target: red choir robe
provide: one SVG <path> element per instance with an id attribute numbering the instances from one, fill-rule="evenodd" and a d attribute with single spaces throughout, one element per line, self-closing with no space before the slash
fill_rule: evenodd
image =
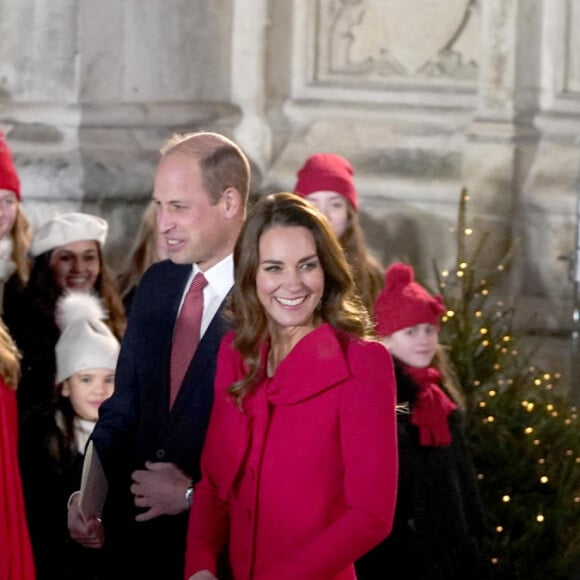
<path id="1" fill-rule="evenodd" d="M 34 562 L 29 537 L 18 461 L 17 448 L 18 426 L 16 392 L 8 387 L 0 376 L 0 580 L 35 580 Z"/>

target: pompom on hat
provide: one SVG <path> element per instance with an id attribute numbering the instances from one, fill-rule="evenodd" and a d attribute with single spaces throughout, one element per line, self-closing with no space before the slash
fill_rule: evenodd
<path id="1" fill-rule="evenodd" d="M 415 281 L 413 268 L 403 263 L 398 262 L 391 265 L 387 270 L 385 276 L 385 286 L 377 298 L 374 308 L 377 335 L 382 336 L 388 336 L 402 329 L 425 323 L 439 326 L 440 317 L 445 311 L 441 295 L 431 296 L 426 289 Z"/>
<path id="2" fill-rule="evenodd" d="M 71 292 L 64 295 L 57 301 L 55 315 L 57 325 L 61 330 L 61 334 L 55 348 L 56 356 L 56 384 L 59 384 L 76 373 L 91 369 L 115 369 L 120 348 L 118 341 L 103 321 L 106 315 L 99 299 L 92 294 L 81 292 Z"/>
<path id="3" fill-rule="evenodd" d="M 353 169 L 348 160 L 338 155 L 327 153 L 320 153 L 309 157 L 297 174 L 298 179 L 294 188 L 294 193 L 302 197 L 318 191 L 331 191 L 344 196 L 354 209 L 358 210 L 358 201 L 356 189 L 353 180 Z"/>
<path id="4" fill-rule="evenodd" d="M 95 240 L 102 246 L 105 242 L 108 230 L 108 224 L 104 219 L 90 214 L 70 212 L 56 215 L 36 230 L 30 249 L 30 254 L 34 257 L 69 243 L 86 240 Z"/>
<path id="5" fill-rule="evenodd" d="M 0 189 L 3 189 L 11 191 L 15 193 L 19 201 L 21 200 L 20 185 L 20 181 L 13 160 L 10 150 L 2 132 L 0 130 Z"/>

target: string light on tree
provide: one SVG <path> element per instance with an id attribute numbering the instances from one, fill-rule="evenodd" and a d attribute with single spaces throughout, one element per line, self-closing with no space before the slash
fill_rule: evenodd
<path id="1" fill-rule="evenodd" d="M 562 374 L 536 368 L 513 328 L 514 308 L 500 296 L 494 296 L 500 277 L 509 272 L 511 255 L 508 250 L 488 268 L 479 264 L 480 256 L 486 256 L 485 235 L 479 236 L 467 222 L 467 191 L 462 189 L 457 228 L 452 228 L 458 245 L 456 265 L 436 275 L 448 311 L 441 329 L 441 341 L 446 344 L 466 395 L 468 434 L 489 523 L 481 546 L 484 564 L 481 576 L 474 580 L 544 580 L 549 577 L 565 577 L 568 565 L 576 557 L 580 560 L 580 459 L 580 431 L 577 427 L 577 410 L 562 398 L 559 386 Z M 497 497 L 497 489 L 509 490 Z"/>

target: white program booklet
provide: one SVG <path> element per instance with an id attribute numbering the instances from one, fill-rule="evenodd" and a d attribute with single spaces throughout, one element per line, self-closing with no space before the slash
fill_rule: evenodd
<path id="1" fill-rule="evenodd" d="M 92 517 L 101 518 L 108 487 L 107 480 L 97 453 L 91 439 L 87 446 L 82 470 L 79 502 L 79 506 L 84 519 L 86 520 Z"/>

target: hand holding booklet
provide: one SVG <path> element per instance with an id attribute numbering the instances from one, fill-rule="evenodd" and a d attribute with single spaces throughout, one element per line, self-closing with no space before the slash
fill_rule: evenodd
<path id="1" fill-rule="evenodd" d="M 79 499 L 79 508 L 84 519 L 87 520 L 91 517 L 100 518 L 102 514 L 108 487 L 108 483 L 100 461 L 91 439 L 86 449 L 81 478 L 81 483 Z"/>

